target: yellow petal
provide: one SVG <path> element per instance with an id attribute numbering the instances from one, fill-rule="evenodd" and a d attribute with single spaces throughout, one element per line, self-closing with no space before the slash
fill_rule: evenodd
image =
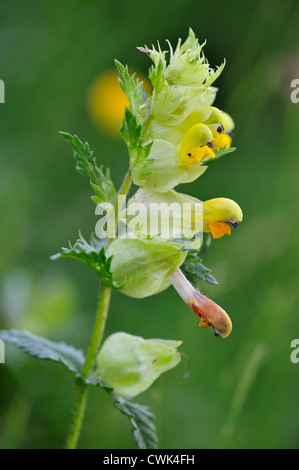
<path id="1" fill-rule="evenodd" d="M 213 135 L 209 127 L 203 124 L 196 124 L 189 129 L 184 136 L 179 150 L 180 163 L 183 165 L 193 166 L 201 162 L 205 157 L 213 158 L 214 153 L 205 143 L 212 141 Z"/>
<path id="2" fill-rule="evenodd" d="M 225 147 L 228 148 L 232 147 L 231 146 L 232 138 L 227 134 L 223 132 L 222 133 L 216 132 L 214 135 L 213 141 L 213 145 L 217 151 Z"/>
<path id="3" fill-rule="evenodd" d="M 206 158 L 213 158 L 215 157 L 215 153 L 211 150 L 211 148 L 206 145 L 202 145 L 204 146 L 194 148 L 189 152 L 183 156 L 181 161 L 183 165 L 191 166 L 196 165 L 200 163 Z"/>
<path id="4" fill-rule="evenodd" d="M 203 222 L 241 222 L 243 217 L 242 211 L 239 205 L 234 201 L 228 198 L 215 198 L 203 202 L 203 210 L 204 208 L 203 216 Z"/>

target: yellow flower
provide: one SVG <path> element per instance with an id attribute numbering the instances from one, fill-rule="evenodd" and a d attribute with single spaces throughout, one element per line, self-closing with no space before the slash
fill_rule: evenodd
<path id="1" fill-rule="evenodd" d="M 184 165 L 191 166 L 196 165 L 202 161 L 207 158 L 214 158 L 215 154 L 208 145 L 203 145 L 203 146 L 192 148 L 188 153 L 184 155 L 182 161 Z"/>
<path id="2" fill-rule="evenodd" d="M 211 148 L 211 141 L 213 137 L 211 130 L 205 124 L 199 123 L 200 124 L 193 125 L 186 133 L 183 138 L 179 151 L 179 159 L 181 165 L 191 166 L 196 165 L 206 159 L 214 158 L 215 154 Z"/>
<path id="3" fill-rule="evenodd" d="M 230 235 L 231 231 L 228 223 L 236 228 L 238 227 L 238 223 L 242 221 L 243 217 L 242 211 L 238 204 L 232 200 L 227 198 L 216 198 L 203 202 L 204 213 L 203 214 L 203 220 L 204 224 L 203 229 L 204 232 L 210 232 L 214 238 L 219 238 L 226 234 Z"/>
<path id="4" fill-rule="evenodd" d="M 215 150 L 219 150 L 225 147 L 228 148 L 232 147 L 231 146 L 232 138 L 228 133 L 226 133 L 221 129 L 223 129 L 222 125 L 214 134 L 212 143 Z"/>
<path id="5" fill-rule="evenodd" d="M 125 94 L 121 89 L 118 82 L 118 75 L 117 71 L 111 70 L 97 77 L 91 85 L 87 97 L 87 106 L 89 114 L 93 122 L 101 129 L 115 136 L 120 136 L 118 123 L 122 121 L 126 107 L 129 107 L 129 102 Z M 139 74 L 136 75 L 143 81 L 145 91 L 149 96 L 151 93 L 151 86 L 148 80 Z"/>

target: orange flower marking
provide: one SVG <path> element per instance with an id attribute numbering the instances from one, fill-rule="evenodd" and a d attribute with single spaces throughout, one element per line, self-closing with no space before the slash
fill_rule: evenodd
<path id="1" fill-rule="evenodd" d="M 212 235 L 214 239 L 220 238 L 225 235 L 229 235 L 231 234 L 231 230 L 228 224 L 224 222 L 210 222 L 209 221 L 208 226 Z"/>

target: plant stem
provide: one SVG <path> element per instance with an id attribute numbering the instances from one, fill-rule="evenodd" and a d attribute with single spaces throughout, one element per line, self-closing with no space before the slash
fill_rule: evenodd
<path id="1" fill-rule="evenodd" d="M 92 374 L 94 367 L 96 358 L 103 335 L 109 308 L 111 292 L 111 288 L 104 285 L 101 285 L 100 296 L 94 326 L 86 356 L 86 360 L 81 374 L 86 378 Z M 72 449 L 76 448 L 80 433 L 85 411 L 87 398 L 88 386 L 81 378 L 76 378 L 75 387 L 75 400 L 71 424 L 66 441 L 65 449 Z"/>
<path id="2" fill-rule="evenodd" d="M 101 283 L 98 307 L 96 314 L 94 326 L 86 355 L 86 360 L 82 372 L 83 377 L 89 377 L 92 373 L 94 369 L 96 359 L 103 336 L 109 308 L 111 295 L 111 288 Z M 76 378 L 75 387 L 75 400 L 70 428 L 67 436 L 65 448 L 68 449 L 75 449 L 77 445 L 81 430 L 87 401 L 88 385 L 80 378 Z M 118 194 L 121 195 L 125 195 L 129 192 L 132 182 L 132 177 L 129 169 L 125 176 Z M 115 205 L 115 212 L 117 217 L 118 209 L 118 200 Z"/>
<path id="3" fill-rule="evenodd" d="M 118 192 L 118 197 L 121 196 L 125 196 L 128 194 L 131 187 L 132 181 L 132 175 L 130 170 L 129 168 L 124 178 L 121 186 Z M 114 207 L 116 219 L 116 226 L 117 224 L 119 206 L 119 199 L 117 199 L 117 200 Z"/>
<path id="4" fill-rule="evenodd" d="M 130 189 L 132 182 L 132 175 L 130 170 L 129 168 L 123 180 L 122 184 L 118 193 L 118 195 L 127 195 Z"/>
<path id="5" fill-rule="evenodd" d="M 86 360 L 83 369 L 82 373 L 85 378 L 91 375 L 93 371 L 96 358 L 103 335 L 107 318 L 109 308 L 111 293 L 111 288 L 104 285 L 102 285 L 100 292 L 100 297 L 93 330 L 90 342 L 86 356 Z"/>
<path id="6" fill-rule="evenodd" d="M 87 396 L 87 392 L 88 390 L 86 384 L 79 378 L 75 378 L 75 400 L 73 409 L 72 418 L 66 440 L 65 449 L 75 449 L 79 438 L 83 420 L 86 406 Z"/>

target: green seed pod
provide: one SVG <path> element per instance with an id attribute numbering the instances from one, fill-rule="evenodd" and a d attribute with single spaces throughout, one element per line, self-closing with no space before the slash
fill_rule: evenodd
<path id="1" fill-rule="evenodd" d="M 176 350 L 183 342 L 177 341 L 157 339 L 150 339 L 146 340 L 141 337 L 132 335 L 122 332 L 118 332 L 107 338 L 102 347 L 98 356 L 97 361 L 100 376 L 107 385 L 112 387 L 117 394 L 127 398 L 131 398 L 136 396 L 148 389 L 157 378 L 163 373 L 175 367 L 181 361 L 181 356 Z"/>

